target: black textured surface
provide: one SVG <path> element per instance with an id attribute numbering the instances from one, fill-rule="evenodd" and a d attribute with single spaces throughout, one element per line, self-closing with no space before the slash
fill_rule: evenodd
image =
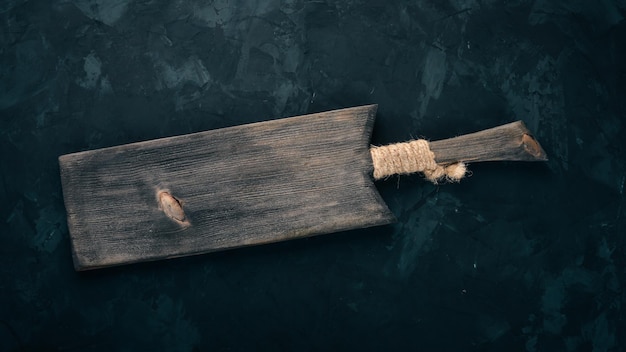
<path id="1" fill-rule="evenodd" d="M 129 351 L 144 349 L 169 351 L 334 350 L 618 351 L 626 349 L 624 312 L 626 276 L 624 185 L 625 181 L 626 3 L 621 0 L 587 1 L 495 1 L 481 0 L 417 1 L 178 1 L 78 0 L 74 1 L 2 1 L 0 11 L 0 350 Z M 523 119 L 551 157 L 547 164 L 497 163 L 471 166 L 474 175 L 458 184 L 435 187 L 416 177 L 393 178 L 377 185 L 399 222 L 395 225 L 208 255 L 79 274 L 73 271 L 56 157 L 71 152 L 369 103 L 380 104 L 373 142 L 386 143 L 424 135 L 435 140 Z"/>

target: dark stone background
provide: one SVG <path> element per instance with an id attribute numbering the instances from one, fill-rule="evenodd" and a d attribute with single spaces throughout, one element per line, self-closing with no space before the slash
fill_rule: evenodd
<path id="1" fill-rule="evenodd" d="M 626 1 L 522 0 L 377 1 L 131 0 L 15 1 L 0 2 L 0 351 L 56 350 L 61 351 L 230 351 L 389 350 L 454 351 L 626 351 L 625 145 L 626 51 Z M 73 271 L 57 161 L 59 154 L 369 103 L 380 103 L 373 142 L 379 144 L 423 136 L 434 139 L 468 133 L 522 118 L 545 147 L 551 161 L 542 164 L 500 163 L 470 165 L 474 175 L 458 184 L 431 186 L 418 176 L 393 178 L 377 185 L 399 221 L 394 225 L 208 255 L 81 273 Z"/>

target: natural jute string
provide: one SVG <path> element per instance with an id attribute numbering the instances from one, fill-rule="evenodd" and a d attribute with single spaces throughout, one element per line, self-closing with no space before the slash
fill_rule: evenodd
<path id="1" fill-rule="evenodd" d="M 421 139 L 409 141 L 410 142 L 399 143 L 383 146 L 371 146 L 370 151 L 372 158 L 374 169 L 373 175 L 376 180 L 381 179 L 397 174 L 409 174 L 419 172 L 423 173 L 427 179 L 435 184 L 442 180 L 457 182 L 466 175 L 466 167 L 464 163 L 460 162 L 448 165 L 440 165 L 436 163 L 434 153 L 430 150 L 428 141 Z"/>

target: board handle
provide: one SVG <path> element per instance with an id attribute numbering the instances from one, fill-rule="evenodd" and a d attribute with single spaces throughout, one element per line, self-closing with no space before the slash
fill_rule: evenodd
<path id="1" fill-rule="evenodd" d="M 473 133 L 442 140 L 430 142 L 422 139 L 382 146 L 374 146 L 370 148 L 374 169 L 373 175 L 375 179 L 382 179 L 397 174 L 409 174 L 417 172 L 421 172 L 431 181 L 435 183 L 444 179 L 451 181 L 459 181 L 466 173 L 466 163 L 473 162 L 498 161 L 547 161 L 547 155 L 539 143 L 533 136 L 522 121 L 517 121 L 511 123 Z"/>

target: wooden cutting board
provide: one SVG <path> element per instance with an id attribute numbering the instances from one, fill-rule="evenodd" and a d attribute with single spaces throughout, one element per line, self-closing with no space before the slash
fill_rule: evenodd
<path id="1" fill-rule="evenodd" d="M 244 125 L 59 156 L 62 183 L 75 268 L 81 270 L 191 255 L 392 223 L 395 219 L 375 188 L 372 176 L 373 169 L 370 142 L 377 106 L 370 105 Z M 460 161 L 514 160 L 545 160 L 545 153 L 521 122 L 429 144 L 437 163 L 448 164 Z"/>

